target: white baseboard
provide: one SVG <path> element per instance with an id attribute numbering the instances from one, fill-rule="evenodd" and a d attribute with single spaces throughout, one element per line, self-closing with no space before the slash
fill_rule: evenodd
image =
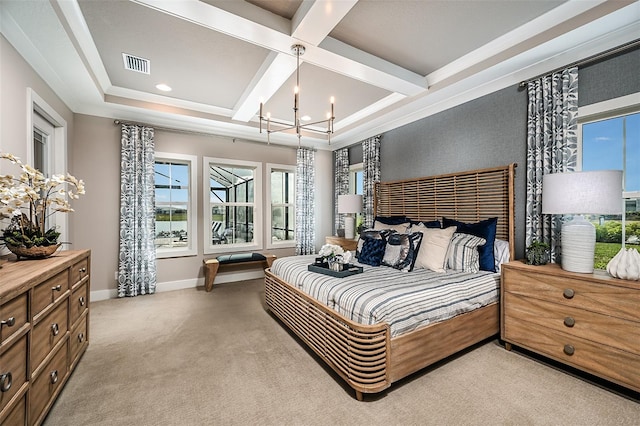
<path id="1" fill-rule="evenodd" d="M 219 284 L 262 278 L 264 277 L 263 271 L 259 270 L 257 271 L 253 271 L 230 273 L 221 273 L 217 274 L 214 284 L 214 287 Z M 160 282 L 156 284 L 156 292 L 162 292 L 179 290 L 188 288 L 203 287 L 204 285 L 204 278 L 196 278 L 198 279 L 193 279 L 165 282 Z M 107 290 L 101 290 L 91 291 L 90 297 L 92 302 L 110 299 L 116 299 L 118 296 L 117 289 L 109 289 Z"/>

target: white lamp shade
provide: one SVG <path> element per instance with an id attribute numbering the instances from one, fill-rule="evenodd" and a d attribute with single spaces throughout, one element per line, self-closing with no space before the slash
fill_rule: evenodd
<path id="1" fill-rule="evenodd" d="M 547 214 L 622 214 L 622 171 L 617 170 L 574 172 L 548 174 L 543 176 L 542 213 Z"/>
<path id="2" fill-rule="evenodd" d="M 338 195 L 338 213 L 348 213 L 346 214 L 355 213 L 360 213 L 362 210 L 362 195 L 351 194 L 347 195 Z"/>

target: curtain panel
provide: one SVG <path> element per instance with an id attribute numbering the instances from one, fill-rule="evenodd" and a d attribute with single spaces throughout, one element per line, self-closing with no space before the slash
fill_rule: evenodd
<path id="1" fill-rule="evenodd" d="M 314 205 L 315 177 L 314 164 L 315 154 L 312 149 L 304 148 L 297 148 L 296 182 L 296 255 L 315 254 L 315 218 Z"/>
<path id="2" fill-rule="evenodd" d="M 372 228 L 375 216 L 374 205 L 374 197 L 375 183 L 380 181 L 380 144 L 381 136 L 378 135 L 367 139 L 362 142 L 363 150 L 363 209 L 364 229 Z"/>
<path id="3" fill-rule="evenodd" d="M 337 235 L 337 229 L 344 229 L 344 214 L 338 214 L 338 196 L 348 194 L 349 192 L 349 161 L 348 148 L 344 148 L 339 150 L 334 151 L 334 176 L 335 174 L 334 183 L 334 235 Z"/>
<path id="4" fill-rule="evenodd" d="M 546 242 L 551 247 L 551 260 L 555 262 L 559 261 L 560 251 L 560 235 L 562 216 L 542 214 L 542 179 L 545 174 L 571 171 L 575 170 L 577 162 L 578 68 L 574 67 L 528 82 L 527 162 L 526 245 L 528 246 L 534 241 Z"/>
<path id="5" fill-rule="evenodd" d="M 120 229 L 118 283 L 118 297 L 133 296 L 155 293 L 156 284 L 155 223 L 155 183 L 154 128 L 123 124 L 121 140 L 121 185 L 120 208 Z"/>

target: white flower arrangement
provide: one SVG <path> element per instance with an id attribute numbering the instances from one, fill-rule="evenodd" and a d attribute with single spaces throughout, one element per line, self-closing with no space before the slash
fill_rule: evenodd
<path id="1" fill-rule="evenodd" d="M 324 244 L 321 248 L 318 254 L 323 258 L 327 260 L 335 260 L 339 256 L 343 256 L 344 252 L 343 248 L 337 245 L 331 244 Z"/>
<path id="2" fill-rule="evenodd" d="M 55 245 L 60 234 L 53 228 L 46 230 L 47 219 L 56 212 L 73 212 L 69 200 L 78 198 L 85 193 L 84 182 L 69 174 L 65 175 L 54 175 L 50 178 L 46 178 L 41 172 L 29 165 L 23 164 L 19 158 L 9 153 L 0 153 L 0 159 L 5 159 L 18 166 L 23 170 L 19 176 L 7 175 L 0 175 L 0 218 L 10 218 L 11 222 L 3 233 L 5 244 L 12 246 L 22 246 L 26 247 Z"/>

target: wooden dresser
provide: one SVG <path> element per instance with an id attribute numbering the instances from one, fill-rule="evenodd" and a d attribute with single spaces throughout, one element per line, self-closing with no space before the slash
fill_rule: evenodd
<path id="1" fill-rule="evenodd" d="M 49 258 L 37 260 L 8 261 L 0 270 L 0 425 L 40 425 L 88 346 L 90 277 L 90 250 L 77 251 L 62 251 Z"/>
<path id="2" fill-rule="evenodd" d="M 502 265 L 501 317 L 501 337 L 506 343 L 507 349 L 511 349 L 511 344 L 522 347 L 636 391 L 640 391 L 640 282 L 622 280 L 610 277 L 603 271 L 597 271 L 593 274 L 572 273 L 563 270 L 557 265 L 532 266 L 518 261 Z"/>

